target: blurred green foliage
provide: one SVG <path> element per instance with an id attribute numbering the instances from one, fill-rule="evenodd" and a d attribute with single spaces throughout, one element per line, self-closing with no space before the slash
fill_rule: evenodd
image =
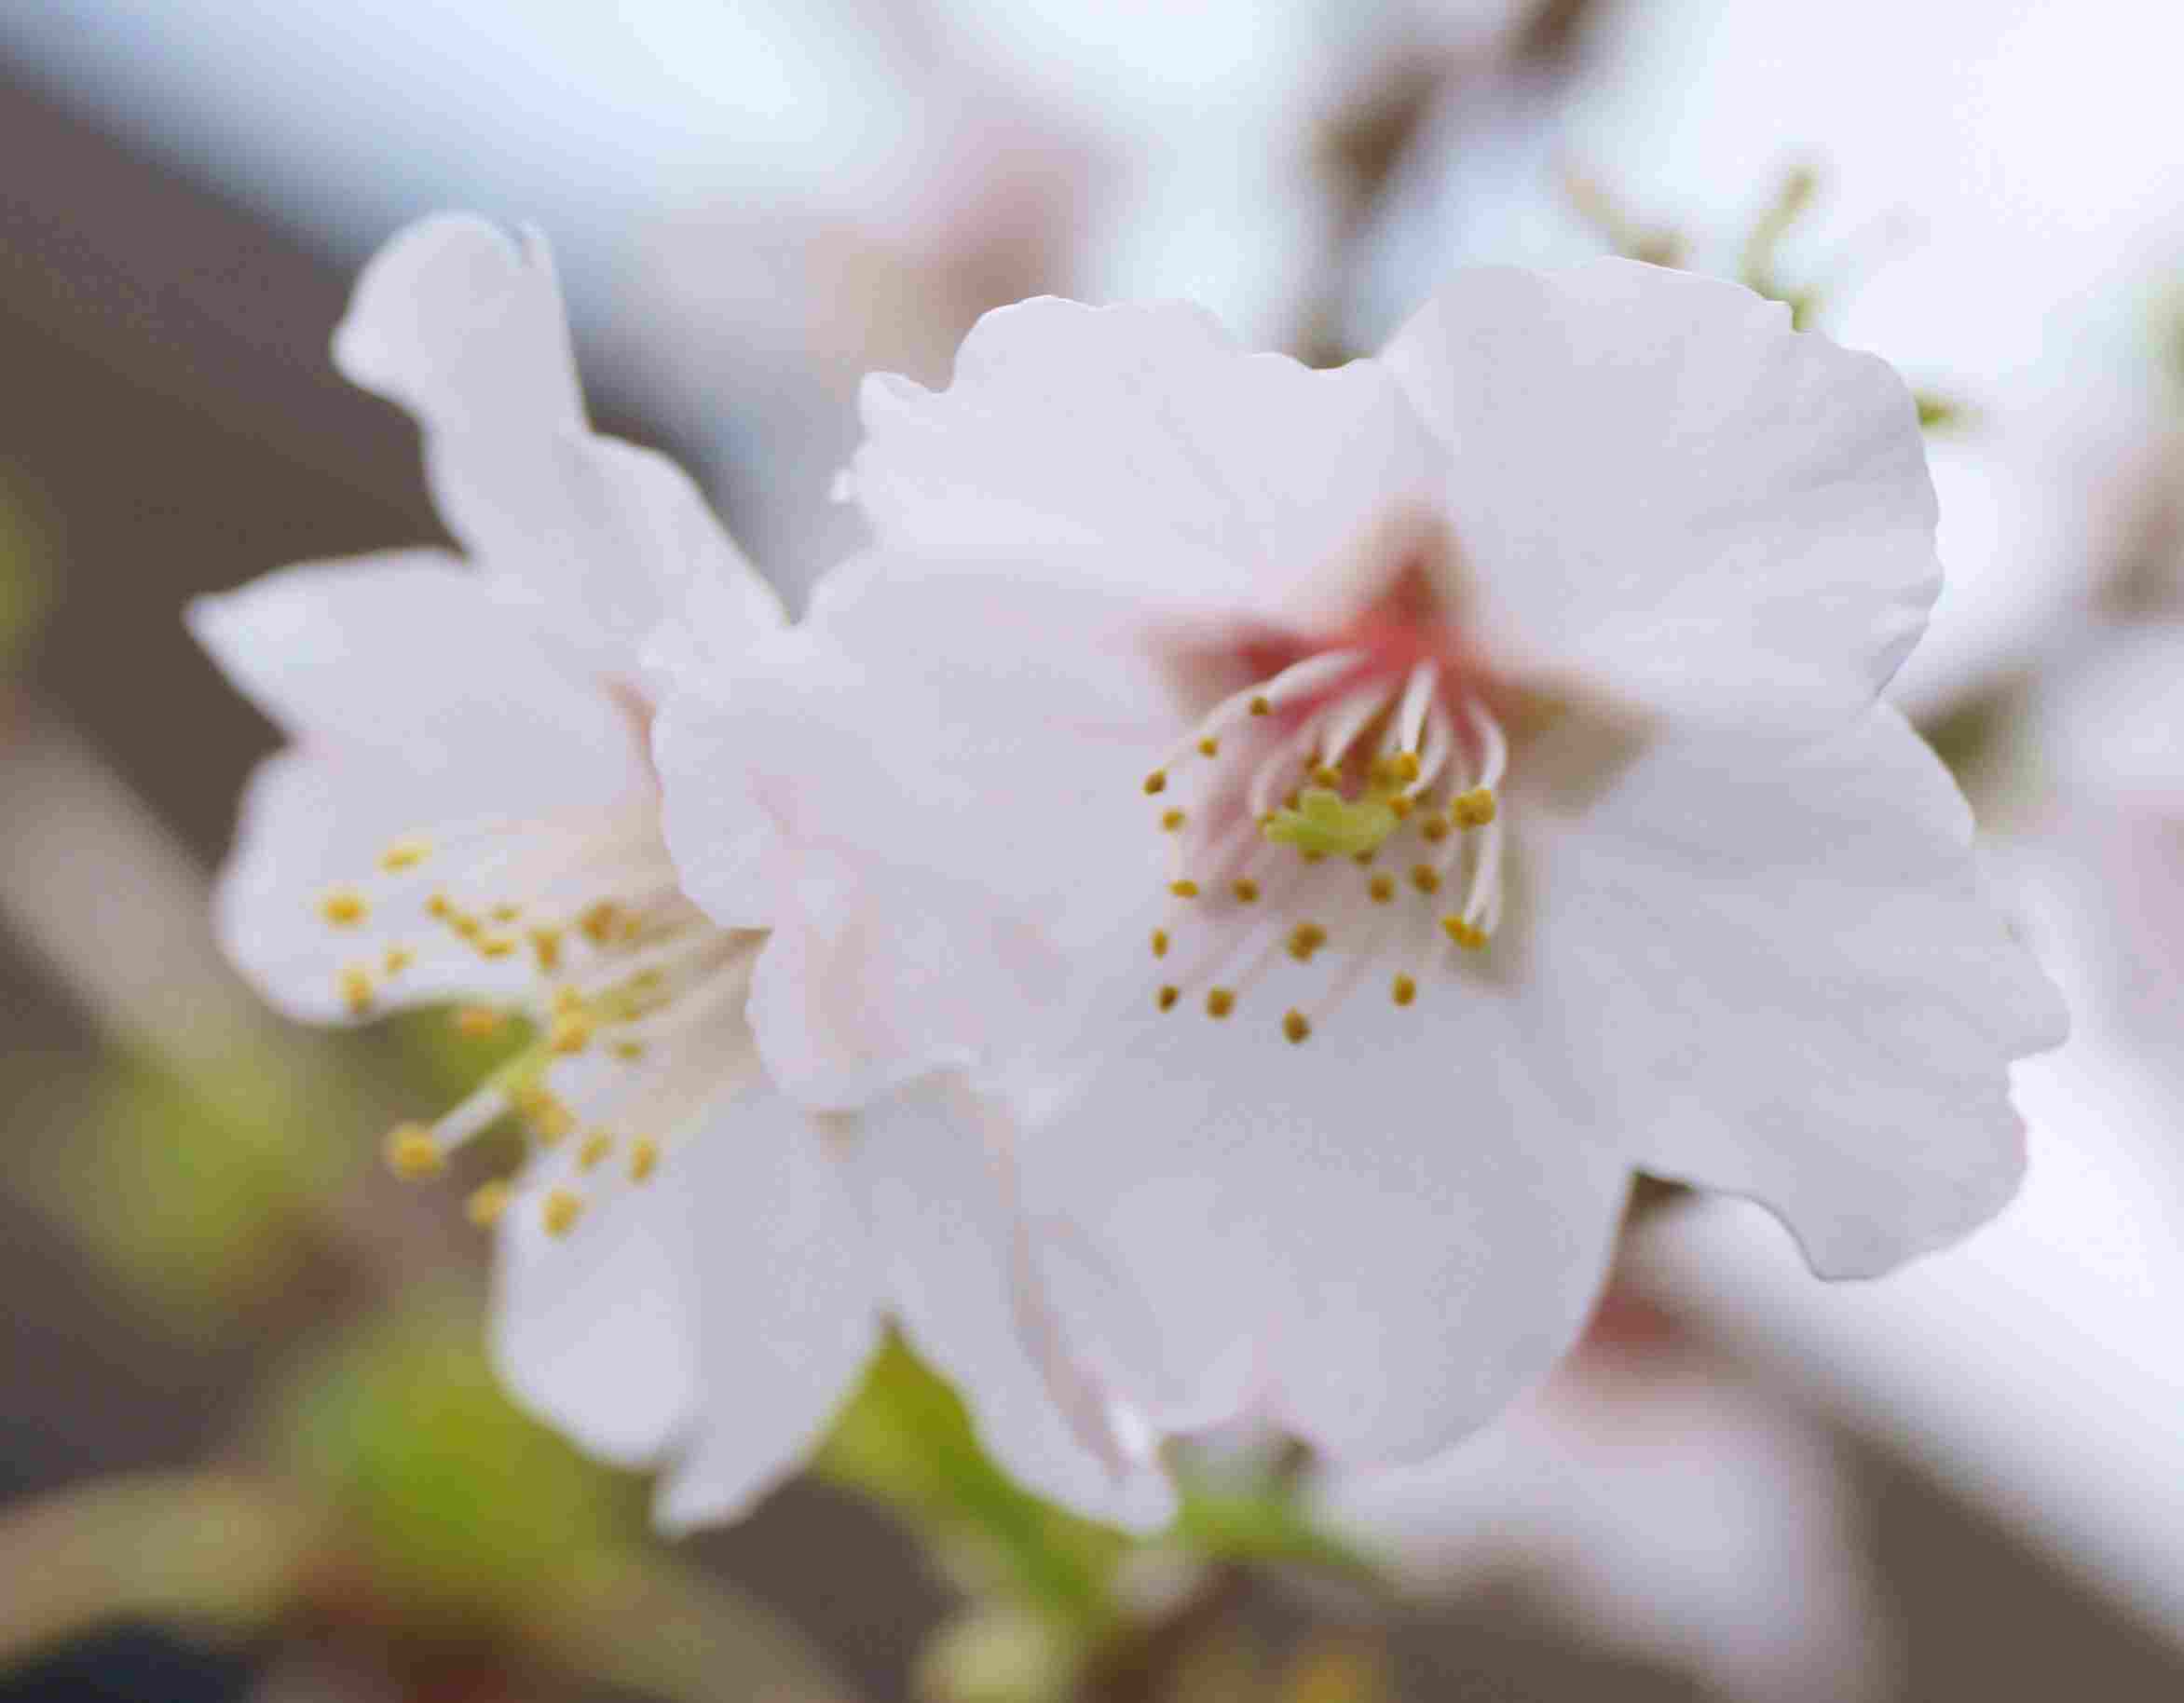
<path id="1" fill-rule="evenodd" d="M 10 666 L 39 628 L 54 599 L 56 588 L 54 523 L 25 475 L 0 461 L 0 668 Z"/>
<path id="2" fill-rule="evenodd" d="M 972 1603 L 935 1642 L 921 1670 L 925 1692 L 952 1703 L 1028 1703 L 1072 1695 L 1087 1671 L 1116 1657 L 1237 1564 L 1303 1568 L 1372 1586 L 1378 1576 L 1369 1559 L 1315 1528 L 1299 1503 L 1291 1456 L 1249 1451 L 1220 1462 L 1180 1453 L 1170 1461 L 1181 1498 L 1178 1516 L 1166 1532 L 1143 1540 L 1067 1512 L 1027 1492 L 1007 1477 L 979 1445 L 969 1412 L 956 1392 L 891 1333 L 815 1460 L 818 1475 L 890 1508 L 922 1536 Z"/>
<path id="3" fill-rule="evenodd" d="M 593 1465 L 548 1428 L 517 1410 L 501 1390 L 485 1356 L 476 1305 L 457 1292 L 436 1290 L 407 1298 L 292 1368 L 270 1409 L 266 1438 L 280 1474 L 324 1509 L 342 1535 L 338 1551 L 350 1576 L 336 1583 L 419 1636 L 478 1637 L 480 1628 L 526 1621 L 537 1610 L 545 1579 L 641 1538 L 645 1500 L 636 1481 Z"/>

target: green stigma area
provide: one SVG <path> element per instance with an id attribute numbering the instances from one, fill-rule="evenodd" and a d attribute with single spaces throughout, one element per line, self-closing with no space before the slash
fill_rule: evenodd
<path id="1" fill-rule="evenodd" d="M 1315 786 L 1303 790 L 1292 804 L 1276 811 L 1263 824 L 1262 831 L 1269 840 L 1292 846 L 1307 853 L 1353 856 L 1375 851 L 1394 832 L 1401 818 L 1389 802 L 1390 794 L 1375 790 L 1351 801 L 1333 789 Z"/>

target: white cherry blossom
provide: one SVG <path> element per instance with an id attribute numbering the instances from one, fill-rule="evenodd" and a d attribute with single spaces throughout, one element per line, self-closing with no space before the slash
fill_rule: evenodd
<path id="1" fill-rule="evenodd" d="M 682 893 L 663 846 L 648 735 L 664 669 L 707 667 L 783 626 L 783 612 L 679 470 L 654 453 L 592 433 L 586 425 L 558 293 L 542 244 L 444 215 L 402 233 L 366 268 L 334 345 L 342 371 L 418 417 L 433 494 L 468 560 L 428 549 L 291 568 L 191 606 L 193 632 L 290 741 L 253 778 L 217 903 L 233 960 L 277 1005 L 304 1021 L 353 1021 L 415 1004 L 458 1001 L 457 1025 L 483 1033 L 521 1018 L 533 1039 L 450 1110 L 392 1132 L 387 1156 L 406 1176 L 436 1175 L 466 1142 L 505 1119 L 525 1126 L 529 1156 L 515 1178 L 485 1182 L 470 1198 L 472 1218 L 498 1225 L 498 1358 L 525 1401 L 607 1459 L 665 1465 L 660 1515 L 672 1527 L 734 1513 L 801 1457 L 857 1374 L 889 1314 L 963 1387 L 990 1447 L 1038 1489 L 1088 1510 L 1139 1521 L 1162 1516 L 1166 1489 L 1088 1452 L 1046 1398 L 1046 1379 L 1023 1348 L 1009 1285 L 1017 1235 L 1001 1177 L 925 1097 L 852 1119 L 812 1119 L 770 1091 L 743 1010 L 762 933 L 715 924 Z"/>
<path id="2" fill-rule="evenodd" d="M 2060 1033 L 2054 997 L 1973 879 L 1969 813 L 1940 763 L 1878 695 L 1916 640 L 1938 584 L 1933 505 L 1911 397 L 1885 364 L 1789 329 L 1786 312 L 1733 285 L 1611 260 L 1553 274 L 1496 267 L 1459 274 L 1376 359 L 1321 373 L 1239 347 L 1195 309 L 1031 301 L 988 316 L 966 340 L 947 390 L 875 377 L 863 398 L 867 438 L 845 480 L 877 542 L 822 588 L 804 630 L 756 646 L 733 688 L 671 697 L 659 731 L 668 838 L 691 895 L 723 923 L 770 920 L 749 1008 L 760 1047 L 785 1089 L 815 1105 L 852 1106 L 936 1064 L 974 1069 L 1017 1127 L 1016 1154 L 1044 1290 L 1092 1383 L 1150 1436 L 1250 1417 L 1367 1461 L 1424 1459 L 1485 1421 L 1553 1362 L 1588 1313 L 1633 1169 L 1761 1198 L 1788 1221 L 1822 1274 L 1868 1275 L 1965 1234 L 2010 1198 L 2023 1161 L 2005 1067 Z"/>

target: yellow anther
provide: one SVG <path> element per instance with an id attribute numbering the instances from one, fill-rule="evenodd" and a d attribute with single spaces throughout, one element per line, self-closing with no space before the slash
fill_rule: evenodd
<path id="1" fill-rule="evenodd" d="M 425 904 L 427 914 L 437 920 L 447 920 L 455 915 L 455 908 L 449 895 L 444 891 L 436 891 L 429 896 Z"/>
<path id="2" fill-rule="evenodd" d="M 1146 776 L 1142 783 L 1142 789 L 1147 796 L 1158 795 L 1166 789 L 1167 778 L 1165 771 L 1156 770 Z"/>
<path id="3" fill-rule="evenodd" d="M 385 1138 L 383 1150 L 385 1161 L 394 1175 L 406 1180 L 417 1180 L 438 1176 L 444 1167 L 443 1156 L 430 1129 L 422 1124 L 409 1123 L 397 1125 Z"/>
<path id="4" fill-rule="evenodd" d="M 1255 902 L 1260 897 L 1260 889 L 1255 881 L 1247 878 L 1240 878 L 1232 882 L 1232 892 L 1237 902 L 1248 904 Z"/>
<path id="5" fill-rule="evenodd" d="M 506 1022 L 505 1014 L 494 1008 L 483 1006 L 468 1006 L 460 1009 L 454 1015 L 453 1025 L 457 1033 L 466 1039 L 484 1039 L 499 1031 Z"/>
<path id="6" fill-rule="evenodd" d="M 1188 879 L 1181 879 L 1170 883 L 1168 891 L 1175 896 L 1185 900 L 1195 898 L 1199 892 L 1199 888 L 1196 882 Z"/>
<path id="7" fill-rule="evenodd" d="M 522 906 L 515 904 L 502 902 L 490 906 L 488 914 L 491 920 L 498 923 L 506 924 L 516 920 L 522 913 Z"/>
<path id="8" fill-rule="evenodd" d="M 551 1236 L 560 1237 L 567 1234 L 581 1215 L 583 1205 L 581 1198 L 570 1190 L 558 1188 L 549 1192 L 542 1204 L 541 1218 L 544 1228 Z"/>
<path id="9" fill-rule="evenodd" d="M 420 836 L 405 836 L 389 843 L 378 857 L 378 866 L 385 872 L 395 873 L 413 868 L 429 856 L 432 849 L 430 840 Z"/>
<path id="10" fill-rule="evenodd" d="M 1421 825 L 1421 832 L 1428 841 L 1439 843 L 1446 838 L 1451 830 L 1448 821 L 1437 814 L 1427 816 Z"/>
<path id="11" fill-rule="evenodd" d="M 612 1055 L 618 1059 L 626 1062 L 634 1062 L 645 1056 L 646 1048 L 643 1042 L 635 1040 L 621 1040 L 614 1042 L 611 1048 Z"/>
<path id="12" fill-rule="evenodd" d="M 1370 865 L 1376 856 L 1377 847 L 1352 853 L 1353 861 L 1360 866 Z"/>
<path id="13" fill-rule="evenodd" d="M 559 1142 L 574 1125 L 573 1113 L 552 1092 L 541 1087 L 533 1086 L 520 1090 L 512 1097 L 516 1109 L 541 1145 L 551 1147 Z"/>
<path id="14" fill-rule="evenodd" d="M 1481 950 L 1487 943 L 1488 937 L 1484 931 L 1467 921 L 1460 915 L 1451 914 L 1441 918 L 1441 925 L 1444 932 L 1454 944 L 1470 950 Z"/>
<path id="15" fill-rule="evenodd" d="M 1205 1007 L 1209 1018 L 1222 1019 L 1229 1015 L 1235 1008 L 1235 995 L 1232 989 L 1218 987 L 1209 989 L 1206 997 Z"/>
<path id="16" fill-rule="evenodd" d="M 1491 788 L 1478 787 L 1455 797 L 1451 808 L 1451 818 L 1456 827 L 1465 828 L 1481 826 L 1494 822 L 1497 813 L 1496 797 Z"/>
<path id="17" fill-rule="evenodd" d="M 1165 1012 L 1173 1008 L 1180 1000 L 1180 989 L 1172 985 L 1164 985 L 1158 989 L 1157 998 L 1158 1010 Z"/>
<path id="18" fill-rule="evenodd" d="M 1342 783 L 1342 777 L 1339 770 L 1324 763 L 1316 766 L 1309 771 L 1308 778 L 1315 786 L 1327 789 L 1338 789 Z"/>
<path id="19" fill-rule="evenodd" d="M 1309 1021 L 1300 1010 L 1292 1009 L 1285 1014 L 1282 1024 L 1284 1035 L 1293 1043 L 1302 1043 L 1311 1033 Z"/>
<path id="20" fill-rule="evenodd" d="M 1391 998 L 1397 1006 L 1409 1006 L 1414 1000 L 1417 992 L 1415 981 L 1409 974 L 1399 974 L 1393 978 L 1391 985 Z"/>
<path id="21" fill-rule="evenodd" d="M 1161 826 L 1164 831 L 1172 832 L 1180 830 L 1184 824 L 1187 819 L 1185 811 L 1179 809 L 1169 809 L 1164 812 L 1161 818 Z"/>
<path id="22" fill-rule="evenodd" d="M 512 1190 L 505 1181 L 492 1180 L 479 1186 L 468 1197 L 465 1204 L 465 1214 L 472 1224 L 482 1229 L 491 1227 L 503 1216 L 512 1199 Z"/>
<path id="23" fill-rule="evenodd" d="M 1385 904 L 1391 902 L 1395 893 L 1394 879 L 1383 873 L 1372 878 L 1368 884 L 1368 894 L 1372 901 L 1377 904 Z"/>
<path id="24" fill-rule="evenodd" d="M 512 936 L 500 934 L 480 936 L 474 943 L 476 950 L 485 958 L 495 960 L 503 960 L 513 954 L 517 944 Z"/>
<path id="25" fill-rule="evenodd" d="M 1416 780 L 1421 772 L 1421 762 L 1416 753 L 1405 749 L 1394 755 L 1389 763 L 1390 776 L 1399 783 L 1407 784 Z"/>
<path id="26" fill-rule="evenodd" d="M 1315 865 L 1323 861 L 1327 853 L 1322 850 L 1316 848 L 1302 849 L 1299 853 L 1301 861 L 1308 865 Z"/>
<path id="27" fill-rule="evenodd" d="M 564 985 L 554 989 L 550 1001 L 550 1008 L 555 1015 L 563 1015 L 582 1010 L 584 1005 L 583 995 L 573 987 Z"/>
<path id="28" fill-rule="evenodd" d="M 567 1011 L 555 1017 L 549 1031 L 548 1049 L 557 1055 L 572 1055 L 583 1051 L 592 1039 L 594 1029 L 592 1017 L 580 1011 Z"/>
<path id="29" fill-rule="evenodd" d="M 1201 756 L 1209 758 L 1216 756 L 1219 751 L 1219 739 L 1210 736 L 1198 740 L 1196 747 Z"/>
<path id="30" fill-rule="evenodd" d="M 580 1169 L 588 1171 L 594 1169 L 612 1154 L 615 1144 L 614 1137 L 606 1130 L 597 1130 L 588 1136 L 578 1151 L 578 1164 Z"/>
<path id="31" fill-rule="evenodd" d="M 389 977 L 399 975 L 414 963 L 416 955 L 411 948 L 402 946 L 394 946 L 388 948 L 382 960 L 384 974 Z"/>
<path id="32" fill-rule="evenodd" d="M 1287 948 L 1290 956 L 1300 961 L 1307 961 L 1327 940 L 1326 930 L 1315 923 L 1304 921 L 1291 930 L 1287 941 Z"/>
<path id="33" fill-rule="evenodd" d="M 1434 867 L 1426 864 L 1417 864 L 1410 870 L 1410 878 L 1414 887 L 1422 893 L 1430 894 L 1437 892 L 1440 885 L 1440 877 Z"/>
<path id="34" fill-rule="evenodd" d="M 587 907 L 578 919 L 578 926 L 594 945 L 604 945 L 611 938 L 621 919 L 619 907 L 612 901 L 601 900 Z"/>
<path id="35" fill-rule="evenodd" d="M 1411 814 L 1414 807 L 1414 800 L 1409 796 L 1398 793 L 1388 797 L 1385 802 L 1389 810 L 1399 821 L 1407 819 Z"/>
<path id="36" fill-rule="evenodd" d="M 528 936 L 536 961 L 542 974 L 553 974 L 558 970 L 561 960 L 562 931 L 557 927 L 540 926 L 528 930 Z"/>
<path id="37" fill-rule="evenodd" d="M 360 963 L 352 963 L 340 970 L 337 980 L 337 990 L 351 1015 L 361 1016 L 372 1010 L 375 993 L 375 986 L 369 967 Z"/>
<path id="38" fill-rule="evenodd" d="M 657 1170 L 660 1160 L 659 1143 L 648 1138 L 639 1138 L 633 1142 L 629 1155 L 628 1173 L 633 1182 L 644 1182 Z"/>
<path id="39" fill-rule="evenodd" d="M 1249 704 L 1249 713 L 1255 716 L 1263 716 L 1271 714 L 1272 706 L 1270 700 L 1263 695 L 1252 697 Z"/>
<path id="40" fill-rule="evenodd" d="M 1151 946 L 1153 954 L 1156 959 L 1166 957 L 1170 946 L 1170 937 L 1167 931 L 1155 929 L 1151 934 Z"/>
<path id="41" fill-rule="evenodd" d="M 363 895 L 352 887 L 341 887 L 328 891 L 318 900 L 317 910 L 322 920 L 334 927 L 354 927 L 368 918 L 370 906 Z"/>
<path id="42" fill-rule="evenodd" d="M 460 938 L 474 943 L 480 938 L 484 932 L 483 920 L 473 914 L 451 910 L 446 920 L 449 927 Z"/>

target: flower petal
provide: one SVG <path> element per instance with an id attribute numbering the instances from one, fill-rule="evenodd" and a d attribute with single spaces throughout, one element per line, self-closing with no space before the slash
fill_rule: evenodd
<path id="1" fill-rule="evenodd" d="M 215 929 L 230 960 L 267 1001 L 297 1022 L 340 1023 L 458 996 L 480 1001 L 513 1000 L 532 984 L 536 974 L 523 957 L 493 964 L 470 952 L 420 951 L 398 977 L 382 975 L 387 952 L 417 947 L 374 906 L 352 926 L 332 926 L 321 903 L 330 891 L 348 887 L 371 871 L 377 852 L 401 837 L 476 813 L 468 770 L 423 776 L 394 760 L 376 757 L 338 761 L 317 750 L 291 748 L 262 762 L 244 791 L 234 846 L 220 874 L 214 896 Z M 344 972 L 355 965 L 369 980 L 368 1001 L 345 988 Z M 525 809 L 522 797 L 504 785 L 494 801 L 501 808 Z M 541 810 L 557 800 L 542 788 L 528 800 Z"/>
<path id="2" fill-rule="evenodd" d="M 1542 998 L 1563 1013 L 1562 1044 L 1624 1123 L 1635 1165 L 1662 1176 L 1757 1198 L 1786 1220 L 1822 1275 L 1870 1275 L 1964 1235 L 2008 1202 L 2023 1168 L 2023 1129 L 2007 1098 L 2007 1063 L 2061 1041 L 2065 1023 L 2055 993 L 1974 879 L 1971 816 L 1947 772 L 1895 710 L 1881 704 L 1836 738 L 1795 746 L 1723 736 L 1662 743 L 1633 763 L 1575 829 L 1544 847 L 1534 950 Z"/>
<path id="3" fill-rule="evenodd" d="M 548 1234 L 539 1210 L 547 1190 L 577 1181 L 573 1154 L 565 1149 L 534 1164 L 498 1226 L 491 1343 L 498 1371 L 520 1402 L 599 1458 L 629 1467 L 656 1461 L 691 1423 L 698 1389 L 699 1259 L 693 1217 L 697 1199 L 688 1188 L 625 1187 L 598 1192 L 573 1230 L 561 1237 Z"/>
<path id="4" fill-rule="evenodd" d="M 1602 1278 L 1630 1174 L 1531 1071 L 1512 1011 L 1483 988 L 1465 988 L 1446 1011 L 1344 1012 L 1343 1045 L 1291 1045 L 1264 1016 L 1215 1022 L 1185 1010 L 1129 1035 L 1023 1142 L 1024 1191 L 1064 1331 L 1124 1398 L 1163 1429 L 1197 1429 L 1249 1412 L 1291 1428 L 1334 1455 L 1385 1463 L 1426 1458 L 1477 1428 L 1549 1369 L 1579 1329 Z"/>
<path id="5" fill-rule="evenodd" d="M 1159 1527 L 1173 1514 L 1173 1493 L 1157 1468 L 1126 1459 L 1118 1441 L 1098 1453 L 1074 1434 L 1030 1346 L 1017 1299 L 1019 1233 L 1002 1166 L 929 1090 L 865 1118 L 853 1174 L 867 1204 L 886 1272 L 885 1289 L 914 1346 L 956 1384 L 969 1406 L 980 1439 L 1001 1465 L 1034 1492 L 1088 1516 L 1143 1531 Z"/>
<path id="6" fill-rule="evenodd" d="M 723 924 L 774 926 L 753 988 L 752 1017 L 771 1069 L 787 1092 L 819 1105 L 850 1106 L 934 1066 L 969 1064 L 1011 1023 L 1049 1017 L 1068 983 L 1065 953 L 1112 924 L 1097 894 L 1126 879 L 1142 894 L 1146 827 L 1130 804 L 1171 719 L 1155 667 L 1126 630 L 1137 606 L 1111 592 L 890 557 L 848 587 L 816 600 L 809 628 L 769 646 L 717 691 L 671 694 L 657 736 L 667 840 L 690 894 Z"/>
<path id="7" fill-rule="evenodd" d="M 894 375 L 867 379 L 861 402 L 868 439 L 853 462 L 851 486 L 883 543 L 942 554 L 1070 565 L 1162 599 L 1254 604 L 1339 554 L 1367 523 L 1392 505 L 1439 493 L 1446 461 L 1390 377 L 1371 363 L 1315 372 L 1281 355 L 1247 353 L 1205 312 L 1183 305 L 1094 307 L 1042 297 L 986 314 L 962 343 L 950 387 L 936 393 Z"/>
<path id="8" fill-rule="evenodd" d="M 547 790 L 567 802 L 618 795 L 644 773 L 644 751 L 604 681 L 535 620 L 528 606 L 509 602 L 486 579 L 437 552 L 416 550 L 291 567 L 263 576 L 236 591 L 193 599 L 185 614 L 191 632 L 237 687 L 293 737 L 397 760 L 427 783 L 443 780 L 476 785 L 483 809 L 493 808 L 503 792 L 526 803 Z"/>
<path id="9" fill-rule="evenodd" d="M 1611 259 L 1556 273 L 1495 266 L 1461 272 L 1395 336 L 1383 358 L 1454 454 L 1448 503 L 1494 641 L 1575 682 L 1591 681 L 1638 703 L 1734 727 L 1835 715 L 1859 707 L 1884 686 L 1918 638 L 1941 580 L 1932 543 L 1937 513 L 1914 404 L 1904 385 L 1883 361 L 1790 330 L 1788 310 L 1731 283 Z"/>
<path id="10" fill-rule="evenodd" d="M 476 217 L 439 214 L 411 226 L 385 246 L 362 273 L 334 343 L 335 362 L 352 381 L 405 407 L 425 429 L 429 474 L 444 521 L 486 570 L 526 587 L 561 619 L 570 638 L 604 650 L 633 647 L 696 598 L 705 624 L 744 635 L 781 623 L 779 604 L 721 530 L 689 477 L 659 454 L 591 433 L 584 417 L 558 285 L 542 238 L 530 231 L 518 241 Z"/>
<path id="11" fill-rule="evenodd" d="M 868 1233 L 826 1136 L 779 1097 L 760 1089 L 723 1110 L 675 1151 L 645 1189 L 676 1189 L 688 1196 L 693 1215 L 699 1307 L 697 1424 L 658 1493 L 657 1519 L 671 1533 L 732 1518 L 795 1467 L 819 1440 L 829 1414 L 845 1395 L 876 1340 L 877 1281 Z"/>

